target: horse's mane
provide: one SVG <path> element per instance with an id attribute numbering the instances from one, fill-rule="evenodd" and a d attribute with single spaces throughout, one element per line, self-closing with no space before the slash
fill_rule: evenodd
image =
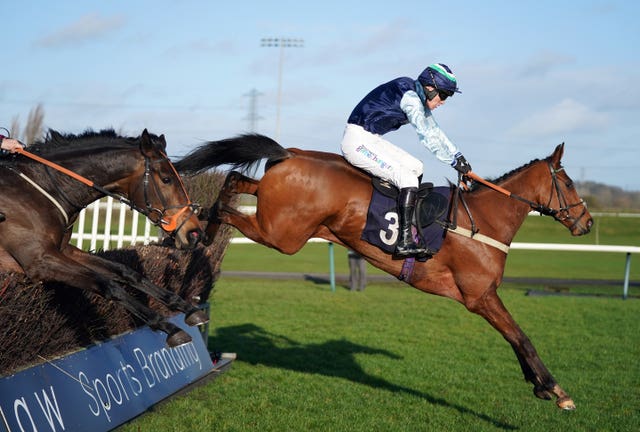
<path id="1" fill-rule="evenodd" d="M 27 150 L 35 153 L 51 155 L 63 150 L 78 149 L 84 152 L 90 153 L 95 150 L 109 148 L 129 148 L 135 145 L 139 142 L 139 137 L 126 137 L 118 135 L 113 129 L 105 129 L 98 132 L 88 129 L 80 134 L 61 133 L 50 128 L 44 139 L 36 142 L 28 146 Z M 153 140 L 158 137 L 150 134 Z"/>
<path id="2" fill-rule="evenodd" d="M 540 162 L 540 159 L 534 159 L 529 162 L 504 174 L 498 178 L 494 179 L 489 178 L 485 179 L 490 182 L 495 184 L 499 184 L 514 175 L 524 170 L 534 164 Z M 479 189 L 480 186 L 484 186 L 480 183 L 475 181 L 472 181 L 469 187 L 469 193 Z"/>

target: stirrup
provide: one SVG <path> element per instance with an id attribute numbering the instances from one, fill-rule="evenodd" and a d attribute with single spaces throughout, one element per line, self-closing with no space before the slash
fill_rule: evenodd
<path id="1" fill-rule="evenodd" d="M 423 257 L 429 254 L 429 250 L 421 247 L 414 243 L 413 244 L 409 244 L 403 247 L 396 246 L 394 253 L 395 256 L 400 257 L 419 257 L 417 256 Z"/>

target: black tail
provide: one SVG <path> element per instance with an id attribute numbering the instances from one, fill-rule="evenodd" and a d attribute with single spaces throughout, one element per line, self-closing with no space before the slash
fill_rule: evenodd
<path id="1" fill-rule="evenodd" d="M 181 159 L 174 163 L 175 168 L 182 174 L 196 174 L 221 165 L 230 165 L 235 169 L 247 170 L 258 163 L 263 159 L 268 159 L 272 161 L 284 159 L 292 156 L 289 152 L 275 141 L 263 135 L 255 134 L 245 134 L 239 136 L 218 141 L 210 141 L 192 151 Z"/>

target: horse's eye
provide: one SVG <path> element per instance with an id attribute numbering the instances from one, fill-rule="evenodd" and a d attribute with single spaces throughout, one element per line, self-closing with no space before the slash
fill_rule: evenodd
<path id="1" fill-rule="evenodd" d="M 165 177 L 162 177 L 161 181 L 163 182 L 161 183 L 167 184 L 171 183 L 171 177 L 167 177 L 169 176 Z"/>
<path id="2" fill-rule="evenodd" d="M 574 183 L 572 181 L 568 181 L 565 183 L 567 188 L 569 189 L 573 189 L 574 187 Z"/>

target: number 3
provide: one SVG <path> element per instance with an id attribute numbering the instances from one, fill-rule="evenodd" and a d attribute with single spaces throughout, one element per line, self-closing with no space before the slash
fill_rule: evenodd
<path id="1" fill-rule="evenodd" d="M 398 214 L 395 212 L 387 212 L 384 216 L 385 220 L 389 221 L 386 231 L 385 229 L 380 230 L 379 235 L 382 242 L 388 245 L 393 245 L 397 242 L 399 227 Z"/>

